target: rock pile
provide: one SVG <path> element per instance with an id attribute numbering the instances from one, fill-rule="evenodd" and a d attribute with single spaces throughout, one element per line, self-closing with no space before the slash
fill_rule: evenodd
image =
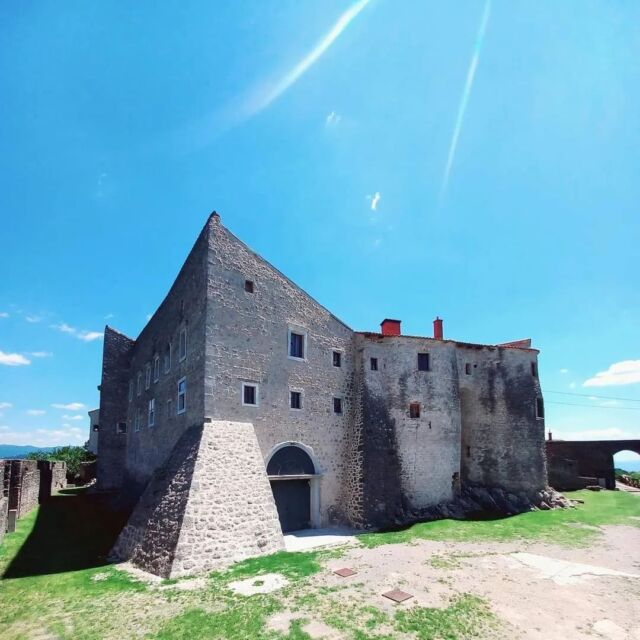
<path id="1" fill-rule="evenodd" d="M 460 494 L 455 500 L 441 503 L 425 510 L 408 514 L 411 520 L 434 520 L 447 518 L 463 520 L 482 517 L 507 516 L 532 511 L 574 507 L 574 503 L 550 487 L 537 492 L 534 496 L 529 496 L 523 492 L 516 494 L 508 492 L 500 488 L 493 488 L 473 486 L 468 486 L 461 490 Z"/>

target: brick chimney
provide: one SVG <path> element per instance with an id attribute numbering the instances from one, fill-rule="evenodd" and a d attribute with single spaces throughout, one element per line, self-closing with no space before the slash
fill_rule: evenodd
<path id="1" fill-rule="evenodd" d="M 443 320 L 438 317 L 433 321 L 433 328 L 434 330 L 433 335 L 434 339 L 439 340 L 443 340 Z"/>
<path id="2" fill-rule="evenodd" d="M 386 336 L 397 336 L 401 335 L 401 321 L 392 319 L 384 319 L 381 324 L 381 333 Z"/>

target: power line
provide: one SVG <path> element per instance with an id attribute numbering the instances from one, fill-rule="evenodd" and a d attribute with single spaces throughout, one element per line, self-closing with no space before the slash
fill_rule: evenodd
<path id="1" fill-rule="evenodd" d="M 606 396 L 590 394 L 584 394 L 567 392 L 553 391 L 545 391 L 545 393 L 550 393 L 563 395 L 584 397 L 589 398 L 608 399 L 624 401 L 636 402 L 640 402 L 640 399 L 622 398 L 620 397 Z"/>
<path id="2" fill-rule="evenodd" d="M 586 408 L 592 409 L 625 410 L 633 410 L 640 411 L 640 407 L 623 407 L 609 406 L 595 405 L 591 405 L 553 401 L 548 400 L 545 404 L 551 404 L 571 406 L 581 407 Z"/>

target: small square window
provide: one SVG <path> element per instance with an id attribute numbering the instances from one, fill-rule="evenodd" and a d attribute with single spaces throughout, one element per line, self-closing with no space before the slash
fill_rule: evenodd
<path id="1" fill-rule="evenodd" d="M 544 417 L 544 403 L 542 398 L 536 398 L 536 418 L 539 419 L 543 419 Z"/>
<path id="2" fill-rule="evenodd" d="M 430 358 L 429 353 L 418 353 L 418 371 L 430 371 Z"/>
<path id="3" fill-rule="evenodd" d="M 531 375 L 534 377 L 538 377 L 538 373 L 537 364 L 536 362 L 531 362 Z"/>
<path id="4" fill-rule="evenodd" d="M 250 293 L 254 293 L 254 282 L 250 280 L 245 280 L 244 287 L 245 292 Z"/>
<path id="5" fill-rule="evenodd" d="M 258 406 L 258 400 L 257 385 L 244 383 L 242 385 L 242 404 L 246 406 Z"/>
<path id="6" fill-rule="evenodd" d="M 182 361 L 186 359 L 187 355 L 187 335 L 186 328 L 182 328 L 180 332 L 179 337 L 179 360 Z"/>
<path id="7" fill-rule="evenodd" d="M 421 408 L 420 403 L 410 403 L 409 408 L 409 412 L 410 418 L 415 419 L 420 418 L 420 410 Z"/>
<path id="8" fill-rule="evenodd" d="M 378 369 L 378 359 L 374 357 L 370 358 L 370 369 L 373 371 L 377 371 Z"/>
<path id="9" fill-rule="evenodd" d="M 95 432 L 99 432 L 99 426 L 98 424 L 94 424 L 92 427 L 92 431 Z"/>
<path id="10" fill-rule="evenodd" d="M 178 381 L 177 388 L 177 414 L 183 414 L 186 410 L 186 378 L 183 378 Z"/>
<path id="11" fill-rule="evenodd" d="M 290 331 L 289 336 L 289 356 L 293 358 L 301 359 L 305 359 L 305 334 Z"/>
<path id="12" fill-rule="evenodd" d="M 302 396 L 301 392 L 297 391 L 290 391 L 290 407 L 293 409 L 302 409 Z"/>
<path id="13" fill-rule="evenodd" d="M 333 409 L 335 414 L 342 414 L 343 410 L 342 402 L 342 398 L 337 397 L 333 397 Z"/>
<path id="14" fill-rule="evenodd" d="M 472 368 L 470 363 L 466 363 L 465 366 L 465 374 L 467 375 L 471 375 L 472 371 Z"/>
<path id="15" fill-rule="evenodd" d="M 471 457 L 471 448 L 472 447 L 468 446 L 466 448 L 466 455 L 467 457 Z"/>
<path id="16" fill-rule="evenodd" d="M 333 351 L 333 366 L 336 367 L 341 367 L 341 355 L 342 355 L 340 351 Z"/>
<path id="17" fill-rule="evenodd" d="M 127 423 L 125 422 L 118 422 L 116 426 L 116 433 L 120 435 L 122 434 L 126 434 L 127 432 Z"/>

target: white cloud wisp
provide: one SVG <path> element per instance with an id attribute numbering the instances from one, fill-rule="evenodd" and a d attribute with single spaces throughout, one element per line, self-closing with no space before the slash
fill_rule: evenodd
<path id="1" fill-rule="evenodd" d="M 608 369 L 597 373 L 583 383 L 583 387 L 597 387 L 627 385 L 629 384 L 640 383 L 640 360 L 627 360 L 612 364 Z"/>
<path id="2" fill-rule="evenodd" d="M 23 366 L 30 365 L 31 361 L 21 354 L 15 353 L 6 353 L 0 350 L 0 365 L 11 366 Z"/>

